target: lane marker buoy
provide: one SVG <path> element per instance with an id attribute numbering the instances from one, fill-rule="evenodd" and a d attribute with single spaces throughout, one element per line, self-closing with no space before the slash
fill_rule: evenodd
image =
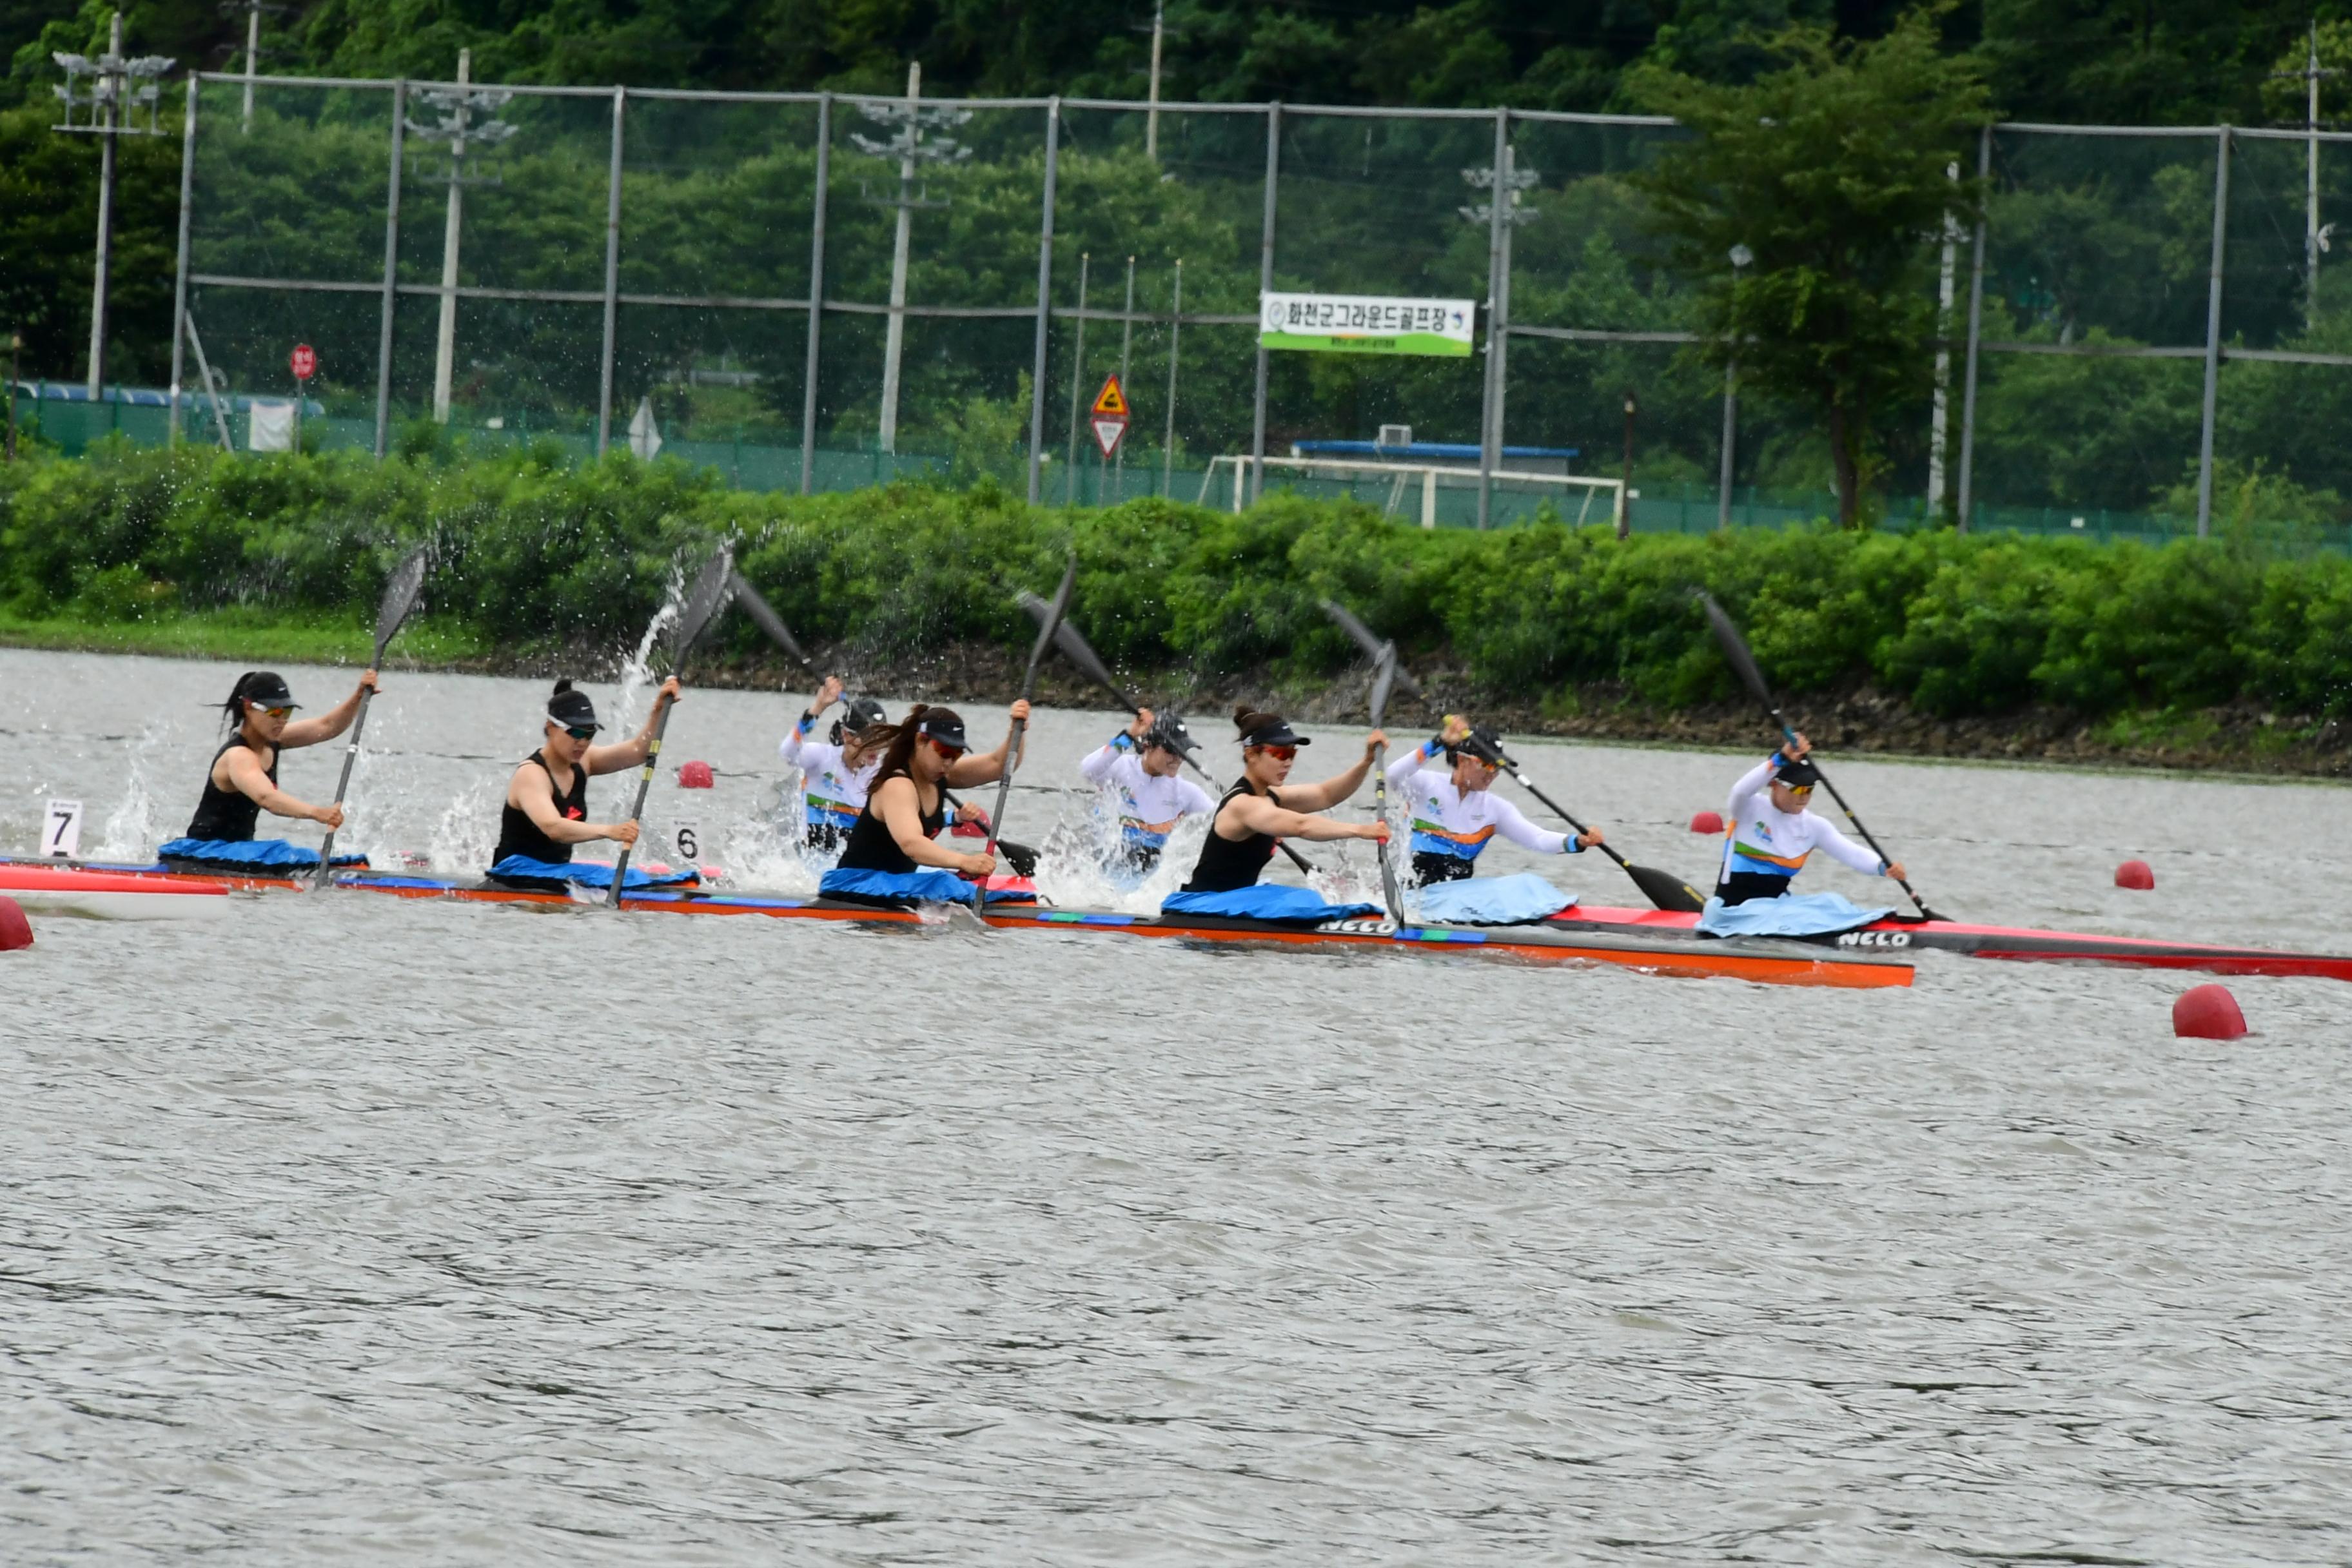
<path id="1" fill-rule="evenodd" d="M 14 951 L 30 947 L 34 941 L 32 930 L 21 906 L 13 899 L 0 895 L 0 952 Z"/>
<path id="2" fill-rule="evenodd" d="M 1725 831 L 1724 820 L 1718 813 L 1710 810 L 1698 812 L 1690 819 L 1689 829 L 1693 834 L 1711 836 L 1720 834 Z"/>
<path id="3" fill-rule="evenodd" d="M 2155 885 L 2152 869 L 2147 862 L 2136 859 L 2125 861 L 2117 867 L 2114 878 L 2115 886 L 2134 890 L 2152 890 Z"/>
<path id="4" fill-rule="evenodd" d="M 2176 998 L 2171 1011 L 2176 1037 L 2228 1041 L 2242 1037 L 2250 1031 L 2239 1005 L 2231 991 L 2218 984 L 2205 984 L 2191 988 Z"/>
<path id="5" fill-rule="evenodd" d="M 713 770 L 706 761 L 691 760 L 680 764 L 677 780 L 678 787 L 686 789 L 709 789 L 716 786 Z"/>

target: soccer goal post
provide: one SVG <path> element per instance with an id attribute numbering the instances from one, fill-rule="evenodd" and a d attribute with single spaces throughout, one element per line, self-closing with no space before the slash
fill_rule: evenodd
<path id="1" fill-rule="evenodd" d="M 1475 523 L 1480 475 L 1476 468 L 1460 466 L 1267 456 L 1264 460 L 1268 480 L 1313 499 L 1350 499 L 1379 507 L 1386 517 L 1414 517 L 1423 529 Z M 1559 516 L 1573 524 L 1616 521 L 1622 503 L 1622 480 L 1611 478 L 1498 470 L 1491 472 L 1493 521 L 1508 521 L 1531 515 L 1547 500 Z M 1195 504 L 1227 504 L 1238 514 L 1246 501 L 1252 458 L 1246 453 L 1214 456 L 1202 476 Z"/>

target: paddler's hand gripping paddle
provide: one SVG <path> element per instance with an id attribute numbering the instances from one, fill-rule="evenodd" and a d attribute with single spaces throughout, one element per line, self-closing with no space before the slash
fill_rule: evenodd
<path id="1" fill-rule="evenodd" d="M 431 557 L 431 546 L 419 546 L 402 561 L 389 578 L 381 602 L 370 668 L 380 669 L 387 647 L 416 606 Z M 372 688 L 361 695 L 333 803 L 339 807 L 344 805 L 373 691 Z M 311 884 L 313 891 L 324 887 L 331 878 L 336 829 L 330 829 L 320 847 L 320 862 Z"/>
<path id="2" fill-rule="evenodd" d="M 696 575 L 672 634 L 671 675 L 682 672 L 688 649 L 714 617 L 729 595 L 732 575 L 731 546 L 721 545 Z M 662 703 L 656 695 L 656 709 L 634 804 L 626 820 L 639 822 L 660 752 L 668 718 L 676 702 Z M 634 846 L 624 844 L 616 860 L 606 901 L 609 907 L 618 908 Z"/>
<path id="3" fill-rule="evenodd" d="M 1796 734 L 1773 698 L 1750 651 L 1739 631 L 1712 595 L 1703 590 L 1694 590 L 1725 657 L 1742 683 L 1762 705 L 1785 739 L 1793 742 Z M 1816 761 L 1814 765 L 1817 775 L 1854 830 L 1888 867 L 1895 861 L 1866 828 Z M 1923 918 L 1936 921 L 1945 918 L 1930 910 L 1907 879 L 1896 879 Z"/>

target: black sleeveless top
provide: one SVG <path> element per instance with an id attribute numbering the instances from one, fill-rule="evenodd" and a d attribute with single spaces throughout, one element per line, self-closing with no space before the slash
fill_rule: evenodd
<path id="1" fill-rule="evenodd" d="M 548 837 L 522 809 L 509 801 L 502 809 L 500 836 L 490 864 L 494 865 L 512 855 L 556 864 L 570 863 L 575 846 Z M 586 821 L 587 769 L 583 765 L 574 768 L 574 782 L 568 794 L 555 794 L 554 804 L 560 816 L 569 821 Z M 549 773 L 552 793 L 552 775 L 541 753 L 536 751 L 524 760 L 524 765 L 535 764 Z"/>
<path id="2" fill-rule="evenodd" d="M 1235 783 L 1219 800 L 1192 876 L 1181 890 L 1187 892 L 1225 891 L 1254 886 L 1275 854 L 1279 841 L 1275 836 L 1255 831 L 1239 841 L 1225 839 L 1215 829 L 1215 821 L 1225 805 L 1249 791 L 1246 779 Z M 1268 789 L 1265 797 L 1278 806 L 1280 803 L 1276 792 Z"/>
<path id="3" fill-rule="evenodd" d="M 211 841 L 247 842 L 254 839 L 260 808 L 258 803 L 237 789 L 223 789 L 214 782 L 213 769 L 231 749 L 247 744 L 241 734 L 233 737 L 215 752 L 212 766 L 208 768 L 199 804 L 184 837 L 193 839 Z M 278 784 L 278 753 L 274 747 L 266 774 L 273 788 Z"/>
<path id="4" fill-rule="evenodd" d="M 850 831 L 839 865 L 844 869 L 868 869 L 904 875 L 932 868 L 919 866 L 901 848 L 887 824 L 875 815 L 874 803 L 883 784 L 891 777 L 905 777 L 914 784 L 911 774 L 903 767 L 879 774 L 869 787 L 867 799 Z M 936 837 L 947 821 L 946 791 L 941 789 L 934 807 L 920 816 L 920 827 L 925 837 Z M 918 802 L 920 810 L 920 790 L 917 784 Z"/>

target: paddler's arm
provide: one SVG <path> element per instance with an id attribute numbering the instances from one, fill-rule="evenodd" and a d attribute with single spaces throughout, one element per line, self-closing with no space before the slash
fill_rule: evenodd
<path id="1" fill-rule="evenodd" d="M 1906 879 L 1906 869 L 1901 863 L 1886 863 L 1875 853 L 1851 841 L 1826 817 L 1809 812 L 1818 846 L 1832 858 L 1864 876 Z"/>
<path id="2" fill-rule="evenodd" d="M 1244 794 L 1230 801 L 1217 820 L 1279 837 L 1322 841 L 1350 839 L 1389 839 L 1389 829 L 1384 822 L 1351 824 L 1277 805 L 1262 796 Z"/>
<path id="3" fill-rule="evenodd" d="M 810 707 L 803 711 L 779 746 L 780 756 L 789 763 L 798 764 L 802 747 L 805 744 L 822 716 L 840 696 L 845 688 L 840 676 L 827 676 L 821 685 Z"/>
<path id="4" fill-rule="evenodd" d="M 636 736 L 627 742 L 590 748 L 583 763 L 592 777 L 639 765 L 645 762 L 654 727 L 664 708 L 678 699 L 680 688 L 676 676 L 664 682 L 657 694 L 653 708 Z"/>
<path id="5" fill-rule="evenodd" d="M 223 761 L 233 786 L 265 810 L 278 816 L 314 821 L 337 829 L 341 826 L 345 816 L 340 805 L 314 806 L 281 790 L 270 781 L 257 756 L 247 747 L 238 746 L 225 753 Z"/>
<path id="6" fill-rule="evenodd" d="M 1140 753 L 1142 739 L 1149 732 L 1153 715 L 1149 709 L 1139 711 L 1129 726 L 1103 746 L 1087 754 L 1078 764 L 1081 775 L 1090 783 L 1098 784 L 1104 782 L 1120 756 Z"/>
<path id="7" fill-rule="evenodd" d="M 1350 797 L 1361 784 L 1369 771 L 1376 750 L 1386 742 L 1385 731 L 1374 731 L 1367 737 L 1362 756 L 1346 772 L 1317 784 L 1305 785 L 1285 784 L 1280 792 L 1299 810 L 1308 812 L 1324 810 Z"/>
<path id="8" fill-rule="evenodd" d="M 357 713 L 362 692 L 380 690 L 375 669 L 363 670 L 352 694 L 334 708 L 314 718 L 289 722 L 277 744 L 280 750 L 306 747 L 337 737 L 349 728 Z"/>
<path id="9" fill-rule="evenodd" d="M 966 855 L 949 849 L 924 834 L 916 786 L 906 775 L 897 775 L 884 781 L 869 799 L 867 809 L 878 816 L 902 852 L 918 864 L 945 869 L 974 877 L 986 876 L 994 870 L 995 858 L 984 853 Z"/>
<path id="10" fill-rule="evenodd" d="M 522 811 L 543 835 L 558 843 L 575 844 L 607 839 L 628 845 L 636 844 L 640 829 L 635 820 L 608 825 L 564 818 L 554 803 L 551 777 L 541 768 L 527 764 L 518 770 L 509 787 L 508 800 Z"/>
<path id="11" fill-rule="evenodd" d="M 1433 739 L 1405 752 L 1387 767 L 1386 775 L 1391 789 L 1403 788 L 1415 773 L 1442 752 L 1442 746 Z"/>
<path id="12" fill-rule="evenodd" d="M 1604 834 L 1596 828 L 1573 837 L 1535 826 L 1509 801 L 1496 795 L 1491 802 L 1496 830 L 1507 839 L 1523 847 L 1540 854 L 1577 853 L 1604 841 Z"/>
<path id="13" fill-rule="evenodd" d="M 990 753 L 969 753 L 956 761 L 948 770 L 945 782 L 950 788 L 965 788 L 997 781 L 1003 774 L 1011 738 L 1009 729 L 1006 741 Z M 1025 699 L 1012 704 L 1010 719 L 1024 722 L 1030 716 L 1030 705 Z M 1025 721 L 1022 750 L 1025 756 Z"/>

